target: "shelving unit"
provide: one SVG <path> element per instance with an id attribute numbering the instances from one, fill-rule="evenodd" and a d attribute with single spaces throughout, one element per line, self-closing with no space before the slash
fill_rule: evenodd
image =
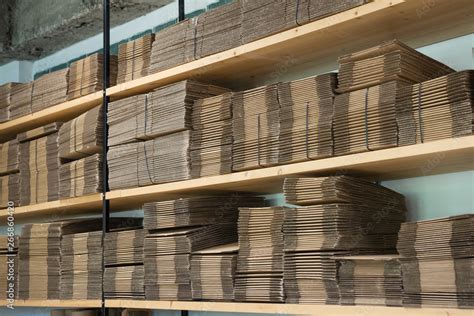
<path id="1" fill-rule="evenodd" d="M 303 69 L 310 64 L 315 67 L 324 65 L 335 70 L 338 55 L 372 46 L 388 39 L 397 38 L 415 48 L 473 32 L 472 19 L 474 8 L 469 0 L 439 0 L 431 4 L 424 0 L 376 0 L 365 5 L 232 49 L 138 79 L 109 88 L 106 92 L 112 101 L 145 92 L 158 87 L 184 79 L 193 78 L 230 87 L 246 88 L 253 85 L 255 77 L 271 76 L 280 61 L 287 62 L 295 69 Z M 378 180 L 414 177 L 441 173 L 474 170 L 474 136 L 465 137 L 317 160 L 177 182 L 106 192 L 105 197 L 110 203 L 110 210 L 117 211 L 139 207 L 145 202 L 170 199 L 187 195 L 227 191 L 243 191 L 263 193 L 281 192 L 283 179 L 288 176 L 299 175 L 324 175 L 338 173 L 348 173 Z M 350 306 L 214 302 L 183 302 L 127 300 L 105 300 L 106 308 L 128 308 L 193 311 L 254 313 L 313 314 L 328 316 L 335 315 L 424 315 L 443 316 L 447 315 L 472 316 L 473 310 L 448 309 Z M 9 139 L 16 134 L 51 122 L 68 120 L 102 103 L 103 99 L 102 91 L 57 105 L 33 114 L 0 124 L 0 141 Z M 91 212 L 99 214 L 103 206 L 103 194 L 96 194 L 87 196 L 15 208 L 15 217 L 20 221 L 46 215 L 59 216 Z M 15 307 L 101 308 L 101 300 L 17 300 Z M 0 221 L 6 218 L 5 210 L 0 210 Z"/>

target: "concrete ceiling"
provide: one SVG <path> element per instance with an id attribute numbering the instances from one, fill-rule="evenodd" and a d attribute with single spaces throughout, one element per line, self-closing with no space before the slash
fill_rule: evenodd
<path id="1" fill-rule="evenodd" d="M 33 60 L 50 54 L 69 45 L 100 33 L 102 29 L 102 0 L 0 0 L 0 64 L 13 60 Z M 155 10 L 173 1 L 174 0 L 111 0 L 111 26 L 119 25 Z"/>

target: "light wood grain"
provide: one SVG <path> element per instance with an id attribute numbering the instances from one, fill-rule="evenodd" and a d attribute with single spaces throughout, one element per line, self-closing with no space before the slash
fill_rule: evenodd
<path id="1" fill-rule="evenodd" d="M 19 133 L 54 122 L 63 122 L 71 119 L 100 104 L 102 100 L 102 92 L 97 92 L 92 94 L 56 105 L 34 113 L 0 124 L 0 141 L 13 138 Z"/>
<path id="2" fill-rule="evenodd" d="M 100 213 L 102 206 L 102 194 L 94 194 L 85 196 L 49 202 L 24 206 L 20 207 L 15 207 L 14 212 L 15 221 L 20 221 L 37 217 L 51 215 L 50 221 L 72 214 L 81 214 L 89 212 L 93 212 Z M 0 212 L 0 220 L 5 220 L 7 213 L 7 209 L 2 209 Z M 46 221 L 46 218 L 42 219 Z"/>

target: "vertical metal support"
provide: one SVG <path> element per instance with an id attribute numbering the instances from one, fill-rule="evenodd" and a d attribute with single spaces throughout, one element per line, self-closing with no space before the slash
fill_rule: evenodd
<path id="1" fill-rule="evenodd" d="M 178 5 L 178 21 L 182 22 L 185 18 L 185 0 L 179 0 Z"/>
<path id="2" fill-rule="evenodd" d="M 104 282 L 105 269 L 104 250 L 105 235 L 109 230 L 109 218 L 110 214 L 109 203 L 105 195 L 108 190 L 108 166 L 107 162 L 108 140 L 108 127 L 107 123 L 108 109 L 108 104 L 109 100 L 106 91 L 110 84 L 110 0 L 103 0 L 102 7 L 103 5 L 103 56 L 104 60 L 103 67 L 103 81 L 102 89 L 103 95 L 102 113 L 103 119 L 103 140 L 102 163 L 102 185 L 103 189 L 102 204 L 102 315 L 105 316 L 109 314 L 105 305 Z"/>
<path id="3" fill-rule="evenodd" d="M 185 0 L 178 0 L 178 21 L 180 22 L 184 20 L 185 20 Z M 181 310 L 181 316 L 188 316 L 189 314 L 190 313 L 186 310 Z"/>

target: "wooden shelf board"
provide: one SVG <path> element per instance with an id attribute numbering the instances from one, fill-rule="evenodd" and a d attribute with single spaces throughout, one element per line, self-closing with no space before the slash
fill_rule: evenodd
<path id="1" fill-rule="evenodd" d="M 371 179 L 380 180 L 415 177 L 450 172 L 474 170 L 474 135 L 460 138 L 443 140 L 427 143 L 336 157 L 272 167 L 202 178 L 130 189 L 115 190 L 107 193 L 106 197 L 111 201 L 112 210 L 117 210 L 138 207 L 144 202 L 170 199 L 184 196 L 188 194 L 200 194 L 225 191 L 242 191 L 268 193 L 282 192 L 282 182 L 285 177 L 302 174 L 307 175 L 347 174 L 363 176 Z"/>
<path id="2" fill-rule="evenodd" d="M 85 196 L 43 203 L 24 206 L 15 207 L 14 214 L 15 220 L 29 219 L 34 217 L 51 215 L 49 216 L 53 217 L 47 220 L 54 220 L 54 217 L 58 219 L 64 216 L 77 213 L 100 212 L 102 205 L 102 194 L 94 194 Z M 3 208 L 0 212 L 0 220 L 4 220 L 7 215 L 7 210 Z"/>
<path id="3" fill-rule="evenodd" d="M 224 302 L 205 302 L 165 301 L 151 301 L 129 300 L 106 300 L 105 305 L 110 308 L 148 309 L 167 310 L 180 310 L 214 312 L 262 313 L 283 314 L 307 314 L 325 316 L 351 316 L 355 315 L 374 316 L 378 316 L 382 315 L 389 316 L 418 316 L 422 315 L 431 316 L 473 316 L 473 310 L 468 310 L 437 308 L 410 308 L 390 307 L 368 306 L 347 306 L 325 305 L 274 304 L 266 303 L 246 303 Z"/>
<path id="4" fill-rule="evenodd" d="M 102 103 L 102 92 L 97 92 L 92 94 L 69 101 L 50 107 L 38 112 L 28 115 L 0 124 L 0 141 L 3 140 L 14 138 L 16 134 L 50 123 L 59 121 L 60 122 L 69 120 Z"/>
<path id="5" fill-rule="evenodd" d="M 337 69 L 337 57 L 343 54 L 376 45 L 386 40 L 397 38 L 413 47 L 417 47 L 463 35 L 473 33 L 472 17 L 474 9 L 470 0 L 440 0 L 429 6 L 425 0 L 377 0 L 365 5 L 298 27 L 216 54 L 209 56 L 154 74 L 112 87 L 106 92 L 113 100 L 149 91 L 160 86 L 188 78 L 194 78 L 208 82 L 224 85 L 230 88 L 242 89 L 254 86 L 256 78 L 260 76 L 259 81 L 274 82 L 287 72 L 287 68 L 304 70 L 309 67 L 319 66 L 329 69 Z"/>
<path id="6" fill-rule="evenodd" d="M 14 307 L 41 307 L 50 308 L 48 307 L 57 308 L 101 308 L 101 300 L 15 300 Z M 6 302 L 2 301 L 3 305 L 1 306 L 6 306 Z"/>

